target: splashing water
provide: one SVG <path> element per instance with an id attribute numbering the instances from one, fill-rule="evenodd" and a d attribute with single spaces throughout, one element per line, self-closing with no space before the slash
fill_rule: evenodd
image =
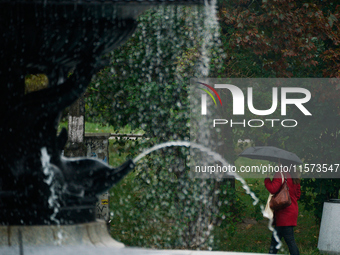
<path id="1" fill-rule="evenodd" d="M 156 145 L 146 150 L 132 160 L 135 164 L 144 157 L 149 154 L 160 149 L 168 147 L 181 146 L 194 148 L 198 149 L 203 152 L 204 152 L 213 157 L 213 159 L 220 162 L 225 166 L 231 165 L 219 154 L 202 145 L 196 143 L 183 141 L 171 141 Z M 253 200 L 253 205 L 256 205 L 259 201 L 255 194 L 251 191 L 245 180 L 236 173 L 230 172 L 227 174 L 233 176 L 242 183 L 242 186 L 246 193 L 250 195 L 254 201 Z M 273 228 L 272 223 L 273 225 L 273 219 L 269 219 L 268 227 L 273 233 L 274 237 L 278 243 L 276 247 L 277 249 L 281 249 L 282 243 L 277 235 L 277 231 Z M 261 210 L 262 214 L 265 214 L 263 205 L 260 205 Z"/>
<path id="2" fill-rule="evenodd" d="M 209 65 L 210 63 L 210 59 L 211 51 L 215 45 L 220 43 L 219 36 L 219 24 L 217 20 L 216 10 L 217 10 L 216 0 L 211 0 L 210 3 L 206 0 L 205 1 L 205 8 L 204 12 L 205 14 L 203 30 L 202 37 L 203 35 L 203 42 L 201 50 L 201 62 L 199 66 L 199 70 L 201 74 L 205 77 L 209 76 L 210 69 Z"/>
<path id="3" fill-rule="evenodd" d="M 50 155 L 48 155 L 46 147 L 41 148 L 41 160 L 43 171 L 43 172 L 47 178 L 43 181 L 48 185 L 49 185 L 51 194 L 49 198 L 48 199 L 49 207 L 53 209 L 53 213 L 50 217 L 51 220 L 57 223 L 58 229 L 56 244 L 61 246 L 61 242 L 63 237 L 60 227 L 60 221 L 55 217 L 58 213 L 60 208 L 60 204 L 58 201 L 58 196 L 56 193 L 56 183 L 53 183 L 53 182 L 55 175 L 54 170 L 53 172 L 53 167 L 50 163 Z"/>

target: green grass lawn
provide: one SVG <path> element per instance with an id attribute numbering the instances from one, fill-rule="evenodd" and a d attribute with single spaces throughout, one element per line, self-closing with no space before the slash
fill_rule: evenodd
<path id="1" fill-rule="evenodd" d="M 143 131 L 141 130 L 132 130 L 130 126 L 128 125 L 123 128 L 121 128 L 118 130 L 113 127 L 114 126 L 105 125 L 101 125 L 97 123 L 95 123 L 85 122 L 85 132 L 88 133 L 114 133 L 131 134 L 129 133 L 138 134 L 143 134 Z M 64 128 L 68 128 L 68 123 L 66 122 L 61 122 L 59 125 L 58 129 L 59 133 L 61 129 Z"/>
<path id="2" fill-rule="evenodd" d="M 132 130 L 130 126 L 128 125 L 123 128 L 121 128 L 118 130 L 113 127 L 114 126 L 104 125 L 98 125 L 97 123 L 93 123 L 85 122 L 85 132 L 88 133 L 114 133 L 131 134 L 129 133 L 138 134 L 143 134 L 143 131 L 141 130 Z"/>
<path id="3" fill-rule="evenodd" d="M 271 232 L 268 228 L 268 220 L 262 216 L 257 207 L 252 205 L 252 199 L 244 191 L 240 184 L 236 182 L 236 188 L 239 198 L 244 202 L 244 209 L 242 217 L 243 218 L 242 222 L 238 224 L 234 236 L 227 236 L 227 231 L 217 226 L 214 233 L 219 236 L 219 240 L 223 240 L 225 241 L 219 244 L 219 250 L 246 252 L 267 253 L 269 250 Z M 319 233 L 319 226 L 316 222 L 313 212 L 309 212 L 305 210 L 303 204 L 299 201 L 299 213 L 297 227 L 295 227 L 295 238 L 301 254 L 320 254 L 317 249 L 317 245 Z M 260 200 L 264 206 L 268 195 L 263 183 L 263 179 L 248 179 L 247 182 L 251 189 L 256 193 Z M 284 250 L 278 253 L 288 254 L 288 249 L 284 241 L 282 239 Z"/>
<path id="4" fill-rule="evenodd" d="M 268 253 L 271 239 L 271 232 L 268 228 L 268 220 L 262 216 L 259 206 L 261 204 L 265 206 L 269 194 L 264 185 L 264 178 L 258 179 L 246 179 L 247 183 L 251 189 L 256 195 L 260 201 L 256 207 L 252 205 L 253 199 L 248 195 L 247 195 L 239 182 L 236 183 L 236 190 L 239 198 L 243 203 L 243 215 L 240 217 L 244 220 L 237 225 L 236 230 L 233 236 L 227 236 L 227 231 L 220 227 L 216 227 L 215 232 L 219 240 L 223 240 L 218 246 L 220 250 L 245 252 Z M 299 207 L 299 213 L 297 226 L 295 228 L 295 238 L 301 254 L 320 254 L 317 248 L 318 239 L 320 226 L 317 222 L 313 213 L 305 210 L 301 201 L 298 201 Z M 265 161 L 253 160 L 241 157 L 235 162 L 236 166 L 245 165 L 258 165 L 268 163 Z M 283 244 L 283 250 L 278 253 L 288 254 L 288 248 L 282 238 Z"/>

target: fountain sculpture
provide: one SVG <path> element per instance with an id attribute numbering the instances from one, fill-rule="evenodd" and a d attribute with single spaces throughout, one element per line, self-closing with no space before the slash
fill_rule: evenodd
<path id="1" fill-rule="evenodd" d="M 152 5 L 163 3 L 168 1 L 127 1 L 113 0 L 107 1 L 79 0 L 0 0 L 0 106 L 0 220 L 2 225 L 25 225 L 68 224 L 91 222 L 95 220 L 94 209 L 97 195 L 107 190 L 127 174 L 135 165 L 129 160 L 120 167 L 114 169 L 103 163 L 94 159 L 79 158 L 75 159 L 66 159 L 60 155 L 67 140 L 67 133 L 64 128 L 57 136 L 57 129 L 61 112 L 80 97 L 90 82 L 92 77 L 105 63 L 101 57 L 120 45 L 131 36 L 136 28 L 136 16 Z M 25 75 L 45 73 L 49 83 L 48 88 L 25 94 Z M 180 0 L 175 3 L 192 4 L 196 0 Z"/>

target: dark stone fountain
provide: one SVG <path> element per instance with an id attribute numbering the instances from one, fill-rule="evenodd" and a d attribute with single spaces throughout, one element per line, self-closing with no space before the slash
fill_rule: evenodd
<path id="1" fill-rule="evenodd" d="M 102 56 L 116 48 L 131 36 L 136 28 L 136 16 L 150 6 L 167 1 L 129 1 L 55 0 L 0 0 L 0 145 L 0 221 L 2 225 L 28 225 L 67 224 L 90 222 L 95 220 L 94 209 L 98 194 L 105 192 L 127 174 L 135 165 L 129 160 L 120 167 L 114 169 L 102 162 L 86 158 L 68 159 L 60 156 L 67 140 L 67 133 L 65 129 L 57 136 L 57 129 L 61 112 L 79 98 L 84 92 L 92 77 L 105 63 Z M 25 94 L 25 75 L 43 73 L 48 77 L 49 85 L 45 89 Z M 192 4 L 196 1 L 175 1 L 181 4 Z"/>

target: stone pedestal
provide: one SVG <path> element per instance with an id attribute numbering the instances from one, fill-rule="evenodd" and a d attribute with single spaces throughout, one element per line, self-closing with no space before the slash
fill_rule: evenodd
<path id="1" fill-rule="evenodd" d="M 64 153 L 65 157 L 81 157 L 86 156 L 86 148 L 84 145 L 85 122 L 84 117 L 85 113 L 84 100 L 81 96 L 74 104 L 70 106 L 68 120 L 68 142 L 65 148 Z"/>
<path id="2" fill-rule="evenodd" d="M 87 157 L 91 157 L 100 159 L 109 164 L 109 157 L 108 144 L 110 133 L 85 133 L 85 145 L 87 149 Z M 107 192 L 99 196 L 99 200 L 96 205 L 96 218 L 104 220 L 108 223 L 110 218 L 109 209 L 109 193 Z"/>
<path id="3" fill-rule="evenodd" d="M 333 199 L 328 202 L 324 202 L 323 210 L 318 243 L 318 248 L 321 252 L 329 254 L 340 254 L 340 244 L 339 240 L 340 234 L 340 223 L 339 219 L 340 213 L 340 199 Z"/>

